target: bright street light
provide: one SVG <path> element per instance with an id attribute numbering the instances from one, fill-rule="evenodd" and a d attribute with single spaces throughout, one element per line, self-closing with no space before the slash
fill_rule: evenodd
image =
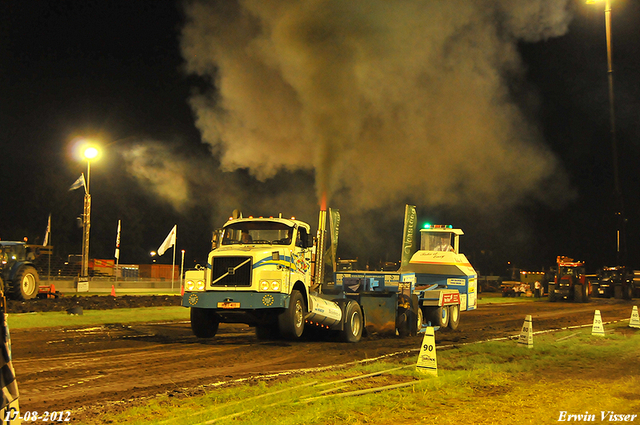
<path id="1" fill-rule="evenodd" d="M 91 210 L 90 179 L 90 166 L 92 161 L 99 159 L 100 152 L 97 147 L 89 145 L 85 145 L 84 149 L 82 149 L 82 156 L 87 162 L 87 173 L 85 193 L 84 199 L 83 230 L 82 266 L 82 277 L 88 278 L 89 247 L 89 243 Z"/>
<path id="2" fill-rule="evenodd" d="M 88 160 L 92 160 L 98 156 L 99 152 L 97 148 L 92 146 L 90 146 L 85 149 L 83 153 L 84 157 Z"/>
<path id="3" fill-rule="evenodd" d="M 626 263 L 626 253 L 626 244 L 624 228 L 625 224 L 623 199 L 619 179 L 618 158 L 615 119 L 613 74 L 612 61 L 611 20 L 611 0 L 600 0 L 604 2 L 606 42 L 607 54 L 607 68 L 609 91 L 610 127 L 613 161 L 613 165 L 614 185 L 616 209 L 615 214 L 617 218 L 616 241 L 616 256 L 617 266 L 622 265 L 623 259 Z M 586 0 L 586 4 L 595 4 L 599 0 L 590 0 Z M 621 244 L 625 251 L 624 256 L 621 252 Z"/>

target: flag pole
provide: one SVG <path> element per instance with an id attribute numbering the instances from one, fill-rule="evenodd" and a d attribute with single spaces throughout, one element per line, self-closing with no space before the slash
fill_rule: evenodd
<path id="1" fill-rule="evenodd" d="M 167 249 L 173 248 L 172 278 L 171 281 L 171 291 L 175 290 L 174 289 L 175 273 L 175 262 L 177 239 L 177 223 L 172 229 L 168 236 L 167 236 L 162 244 L 158 249 L 158 255 L 163 255 Z"/>
<path id="2" fill-rule="evenodd" d="M 176 224 L 176 229 L 174 242 L 173 249 L 173 256 L 172 275 L 172 283 L 171 290 L 173 293 L 174 288 L 175 268 L 175 260 L 177 245 L 177 226 Z"/>
<path id="3" fill-rule="evenodd" d="M 50 213 L 48 218 L 48 222 L 47 227 L 45 234 L 45 239 L 43 242 L 43 247 L 45 247 L 51 245 L 51 213 Z M 49 282 L 51 279 L 51 250 L 48 250 L 48 268 L 47 281 Z"/>
<path id="4" fill-rule="evenodd" d="M 52 249 L 48 249 L 48 273 L 47 278 L 48 282 L 46 283 L 50 284 L 51 278 L 51 261 Z M 49 237 L 47 243 L 48 247 L 52 245 L 51 240 L 51 233 L 49 229 Z M 50 222 L 51 215 L 49 216 L 49 220 Z M 49 228 L 50 230 L 50 225 Z"/>
<path id="5" fill-rule="evenodd" d="M 117 283 L 117 280 L 118 276 L 117 276 L 119 265 L 119 252 L 120 238 L 121 224 L 121 220 L 118 220 L 118 224 L 116 242 L 115 256 L 116 258 L 116 266 L 114 272 L 115 280 Z"/>
<path id="6" fill-rule="evenodd" d="M 183 284 L 183 279 L 184 267 L 184 263 L 185 249 L 181 250 L 182 257 L 181 261 L 180 280 L 180 286 L 182 292 Z"/>

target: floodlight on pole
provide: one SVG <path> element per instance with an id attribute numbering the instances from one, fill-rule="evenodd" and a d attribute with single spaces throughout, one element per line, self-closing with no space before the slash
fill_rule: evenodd
<path id="1" fill-rule="evenodd" d="M 91 162 L 99 158 L 100 152 L 96 146 L 86 145 L 82 151 L 83 158 L 87 161 L 87 174 L 84 200 L 83 229 L 82 267 L 81 276 L 87 278 L 88 276 L 89 250 L 89 240 L 91 220 L 91 205 L 90 182 L 90 176 Z"/>
<path id="2" fill-rule="evenodd" d="M 626 261 L 626 250 L 624 207 L 623 199 L 620 185 L 618 161 L 618 151 L 616 133 L 613 72 L 612 59 L 611 15 L 611 0 L 585 0 L 587 4 L 594 4 L 601 1 L 604 1 L 606 45 L 607 51 L 607 69 L 609 92 L 609 106 L 610 128 L 612 148 L 614 186 L 616 209 L 615 213 L 617 222 L 616 237 L 616 257 L 617 265 L 621 265 L 622 261 Z M 623 248 L 625 251 L 624 255 L 622 252 Z"/>

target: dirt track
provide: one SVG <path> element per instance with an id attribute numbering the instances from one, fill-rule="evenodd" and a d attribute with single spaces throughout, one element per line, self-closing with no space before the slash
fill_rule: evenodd
<path id="1" fill-rule="evenodd" d="M 417 353 L 422 337 L 401 338 L 368 338 L 357 344 L 312 341 L 292 342 L 281 341 L 267 342 L 257 340 L 253 329 L 243 325 L 221 325 L 219 333 L 213 340 L 199 340 L 192 335 L 188 321 L 126 325 L 119 324 L 82 328 L 59 328 L 12 331 L 13 361 L 18 378 L 21 411 L 50 411 L 73 410 L 72 417 L 78 419 L 98 411 L 111 402 L 130 400 L 172 391 L 188 393 L 198 386 L 297 369 L 339 364 L 401 352 Z M 473 341 L 518 334 L 526 314 L 532 314 L 534 331 L 589 324 L 593 321 L 594 310 L 599 309 L 604 322 L 629 319 L 634 302 L 598 299 L 586 304 L 536 302 L 482 305 L 478 310 L 463 313 L 459 331 L 437 331 L 436 340 L 439 345 Z"/>

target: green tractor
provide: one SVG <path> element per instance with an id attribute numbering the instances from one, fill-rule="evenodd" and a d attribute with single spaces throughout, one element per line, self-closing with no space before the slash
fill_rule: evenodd
<path id="1" fill-rule="evenodd" d="M 18 242 L 0 241 L 0 285 L 6 297 L 10 299 L 19 300 L 23 301 L 35 298 L 39 292 L 39 285 L 40 281 L 38 273 L 32 260 L 35 258 L 35 253 L 31 251 L 33 248 L 28 246 L 23 242 Z"/>

